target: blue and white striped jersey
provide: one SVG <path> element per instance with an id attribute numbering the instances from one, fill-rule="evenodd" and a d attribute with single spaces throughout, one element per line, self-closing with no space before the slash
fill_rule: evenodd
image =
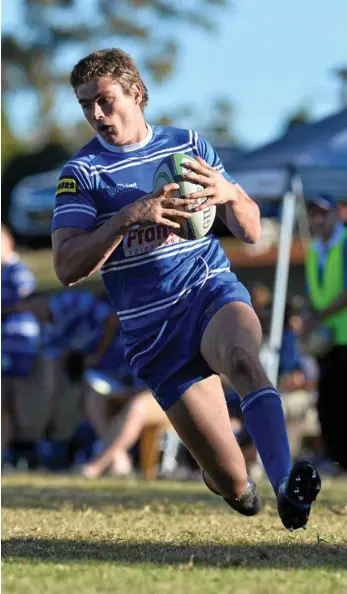
<path id="1" fill-rule="evenodd" d="M 169 228 L 158 225 L 142 227 L 136 225 L 128 232 L 101 269 L 103 281 L 125 331 L 133 331 L 165 320 L 169 317 L 178 313 L 185 307 L 184 302 L 192 289 L 201 285 L 208 279 L 230 270 L 230 264 L 217 239 L 211 234 L 197 240 L 184 240 L 175 235 Z M 202 157 L 231 181 L 213 147 L 194 131 L 160 126 L 148 127 L 148 135 L 141 143 L 120 147 L 107 144 L 101 137 L 96 137 L 79 151 L 64 167 L 58 185 L 52 230 L 67 227 L 81 228 L 90 232 L 102 225 L 124 206 L 153 191 L 153 181 L 156 170 L 162 160 L 171 154 L 179 152 Z"/>
<path id="2" fill-rule="evenodd" d="M 43 338 L 43 350 L 45 355 L 51 358 L 57 358 L 63 352 L 68 349 L 75 350 L 86 354 L 92 352 L 101 339 L 104 327 L 104 323 L 112 313 L 112 309 L 110 305 L 99 299 L 94 295 L 86 291 L 72 290 L 68 290 L 59 292 L 49 298 L 49 304 L 52 315 L 52 323 L 47 324 L 43 324 L 42 334 Z"/>
<path id="3" fill-rule="evenodd" d="M 28 312 L 20 312 L 7 315 L 3 313 L 1 326 L 2 348 L 3 352 L 24 356 L 38 352 L 40 341 L 40 326 L 38 321 L 32 313 Z M 2 308 L 11 307 L 35 291 L 36 287 L 36 280 L 34 275 L 24 262 L 14 253 L 10 261 L 6 264 L 1 266 L 1 304 Z"/>

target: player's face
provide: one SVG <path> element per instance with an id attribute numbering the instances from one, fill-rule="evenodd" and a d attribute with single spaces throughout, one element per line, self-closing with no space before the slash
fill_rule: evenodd
<path id="1" fill-rule="evenodd" d="M 136 84 L 130 89 L 129 94 L 125 94 L 120 84 L 108 77 L 104 77 L 81 85 L 77 88 L 76 93 L 79 102 L 83 110 L 84 115 L 88 122 L 94 129 L 107 143 L 117 145 L 124 145 L 139 142 L 142 138 L 144 126 L 144 120 L 140 105 L 142 99 L 141 88 Z"/>

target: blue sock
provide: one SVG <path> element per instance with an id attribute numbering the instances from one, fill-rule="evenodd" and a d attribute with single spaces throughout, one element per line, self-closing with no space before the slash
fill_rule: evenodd
<path id="1" fill-rule="evenodd" d="M 280 396 L 278 391 L 273 387 L 269 386 L 252 392 L 245 397 L 241 403 L 241 408 L 243 415 L 246 428 L 258 451 L 263 464 L 273 488 L 276 494 L 277 494 L 281 481 L 289 475 L 291 466 L 291 458 L 283 410 Z"/>

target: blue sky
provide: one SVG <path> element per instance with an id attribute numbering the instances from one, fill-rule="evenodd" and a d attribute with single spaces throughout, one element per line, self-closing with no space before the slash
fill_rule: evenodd
<path id="1" fill-rule="evenodd" d="M 164 111 L 162 106 L 176 110 L 180 104 L 191 103 L 194 107 L 194 115 L 183 123 L 188 126 L 197 127 L 209 117 L 216 98 L 222 97 L 233 101 L 235 106 L 234 127 L 238 138 L 250 148 L 268 141 L 278 133 L 285 117 L 295 109 L 302 106 L 310 109 L 316 118 L 331 113 L 339 107 L 339 85 L 332 73 L 332 68 L 347 64 L 347 0 L 235 0 L 233 8 L 225 9 L 218 17 L 218 33 L 209 35 L 204 31 L 190 29 L 181 26 L 176 32 L 181 38 L 182 48 L 176 73 L 165 85 L 158 87 L 150 85 L 150 103 L 147 118 L 150 122 L 155 114 Z M 3 28 L 17 21 L 18 0 L 12 0 L 3 11 Z M 136 59 L 137 50 L 131 42 L 122 44 L 123 48 L 132 53 Z M 71 102 L 71 115 L 76 116 L 78 107 Z"/>

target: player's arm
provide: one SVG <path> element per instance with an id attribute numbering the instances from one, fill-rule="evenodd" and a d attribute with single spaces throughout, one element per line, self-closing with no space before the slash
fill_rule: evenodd
<path id="1" fill-rule="evenodd" d="M 215 150 L 206 139 L 199 137 L 194 131 L 196 148 L 198 155 L 195 162 L 188 162 L 184 165 L 190 171 L 183 175 L 188 179 L 204 186 L 204 190 L 190 195 L 189 198 L 207 198 L 203 205 L 199 206 L 195 210 L 202 210 L 212 204 L 216 204 L 218 215 L 235 237 L 249 243 L 256 243 L 261 235 L 260 214 L 258 206 L 238 184 L 225 172 L 223 164 Z"/>
<path id="2" fill-rule="evenodd" d="M 99 228 L 95 229 L 95 220 L 97 211 L 93 199 L 93 194 L 87 186 L 87 182 L 80 176 L 82 172 L 78 171 L 79 177 L 71 177 L 71 171 L 67 171 L 58 184 L 57 197 L 52 226 L 52 242 L 54 265 L 57 276 L 64 286 L 70 286 L 88 277 L 100 268 L 121 242 L 124 236 L 133 225 L 161 224 L 174 228 L 179 228 L 180 224 L 171 219 L 179 217 L 190 218 L 191 214 L 175 208 L 194 203 L 194 200 L 177 198 L 173 194 L 178 189 L 178 184 L 168 184 L 156 193 L 145 195 L 140 199 L 131 204 L 124 207 Z"/>
<path id="3" fill-rule="evenodd" d="M 54 264 L 55 271 L 58 278 L 64 286 L 70 286 L 88 277 L 99 269 L 121 242 L 126 229 L 122 224 L 122 220 L 121 214 L 115 215 L 100 228 L 92 232 L 77 228 L 68 227 L 55 230 L 52 234 L 52 244 Z"/>
<path id="4" fill-rule="evenodd" d="M 52 243 L 54 266 L 57 276 L 64 286 L 70 286 L 87 277 L 99 268 L 121 241 L 124 232 L 122 216 L 119 212 L 106 222 L 102 227 L 96 228 L 97 206 L 94 199 L 93 186 L 87 164 L 68 163 L 63 170 L 57 186 L 55 206 L 52 224 Z"/>
<path id="5" fill-rule="evenodd" d="M 217 204 L 217 214 L 236 238 L 248 243 L 254 244 L 259 240 L 261 232 L 260 217 L 259 207 L 248 195 L 239 184 L 227 182 L 232 187 L 230 190 L 230 197 L 226 203 Z"/>

